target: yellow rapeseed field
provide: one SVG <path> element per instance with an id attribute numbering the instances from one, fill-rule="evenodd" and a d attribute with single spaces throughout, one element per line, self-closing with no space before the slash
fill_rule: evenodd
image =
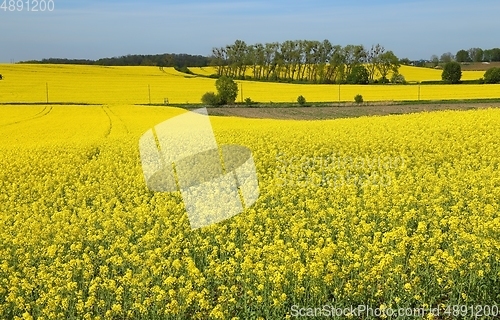
<path id="1" fill-rule="evenodd" d="M 0 319 L 283 319 L 302 315 L 329 316 L 351 310 L 350 318 L 371 318 L 353 307 L 364 306 L 387 314 L 391 310 L 418 310 L 420 318 L 436 319 L 469 318 L 482 314 L 498 315 L 500 296 L 500 110 L 425 113 L 408 115 L 321 121 L 295 121 L 210 117 L 218 144 L 244 145 L 253 152 L 261 196 L 254 205 L 236 216 L 215 225 L 191 231 L 180 192 L 158 194 L 147 189 L 142 173 L 138 142 L 143 132 L 163 121 L 187 111 L 177 108 L 134 105 L 153 103 L 198 103 L 203 92 L 214 90 L 214 79 L 183 74 L 171 68 L 49 65 L 0 65 L 0 103 L 48 102 L 40 105 L 0 105 Z M 239 81 L 239 97 L 264 102 L 293 102 L 302 94 L 310 101 L 351 101 L 356 94 L 362 94 L 366 101 L 498 98 L 500 85 L 447 85 L 397 86 L 305 85 Z M 400 72 L 410 81 L 439 80 L 441 71 L 403 66 Z M 192 70 L 205 76 L 213 73 L 209 67 Z M 477 79 L 483 75 L 465 72 L 463 79 Z M 76 105 L 55 105 L 50 102 L 70 102 Z"/>
<path id="2" fill-rule="evenodd" d="M 201 96 L 208 91 L 215 91 L 215 79 L 189 75 L 178 72 L 172 68 L 165 68 L 163 72 L 156 67 L 114 67 L 92 66 L 46 65 L 2 64 L 0 68 L 4 80 L 0 81 L 0 103 L 13 102 L 61 102 L 106 104 L 162 104 L 167 101 L 171 104 L 201 103 Z M 298 96 L 303 95 L 308 102 L 324 102 L 353 101 L 355 95 L 361 94 L 365 101 L 437 100 L 454 99 L 499 98 L 500 85 L 414 85 L 340 85 L 320 85 L 273 83 L 246 81 L 238 81 L 239 89 L 237 101 L 243 101 L 246 97 L 259 102 L 296 102 Z M 418 80 L 439 80 L 441 72 L 437 70 L 402 66 L 401 71 L 409 81 Z M 471 71 L 464 72 L 464 79 L 476 79 L 483 76 Z M 205 75 L 211 74 L 210 67 L 204 68 L 193 68 L 195 72 L 200 72 Z"/>
<path id="3" fill-rule="evenodd" d="M 472 318 L 472 312 L 498 314 L 500 290 L 500 110 L 494 109 L 320 121 L 295 121 L 210 117 L 218 144 L 237 144 L 251 148 L 258 175 L 260 196 L 255 205 L 236 216 L 215 225 L 191 231 L 180 193 L 157 193 L 147 190 L 142 174 L 138 143 L 141 134 L 160 122 L 187 111 L 178 108 L 138 106 L 118 103 L 99 106 L 24 105 L 0 107 L 0 319 L 284 319 L 322 310 L 325 316 L 351 309 L 351 319 L 371 318 L 353 307 L 363 305 L 388 314 L 389 310 L 427 310 L 420 316 L 430 319 Z M 101 79 L 101 90 L 95 92 L 95 101 L 110 101 L 106 94 L 114 87 L 102 81 L 124 77 L 121 100 L 141 101 L 139 90 L 133 90 L 133 82 L 160 84 L 165 76 L 147 68 L 115 68 L 105 79 L 103 69 L 91 67 L 46 67 L 37 67 L 33 75 L 52 77 L 54 88 L 70 80 L 96 88 L 100 87 L 91 81 Z M 8 99 L 37 99 L 28 80 L 29 66 L 23 66 L 24 73 L 11 81 L 28 83 Z M 88 89 L 61 93 L 60 99 L 87 100 Z M 188 79 L 174 73 L 181 83 L 201 83 L 207 79 Z M 64 71 L 80 69 L 81 73 L 75 80 Z M 440 314 L 434 318 L 428 309 L 433 308 Z M 136 79 L 151 72 L 146 81 Z"/>
<path id="4" fill-rule="evenodd" d="M 416 82 L 425 81 L 430 81 L 441 80 L 442 70 L 420 67 L 408 66 L 404 65 L 400 67 L 399 72 L 404 76 L 406 81 Z M 462 80 L 476 80 L 482 78 L 484 75 L 484 71 L 462 71 Z"/>

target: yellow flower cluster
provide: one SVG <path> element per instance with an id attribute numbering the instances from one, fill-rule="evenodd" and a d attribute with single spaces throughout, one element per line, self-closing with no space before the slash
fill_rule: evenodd
<path id="1" fill-rule="evenodd" d="M 251 149 L 258 173 L 260 196 L 255 205 L 236 216 L 215 225 L 191 231 L 180 193 L 155 193 L 147 190 L 142 174 L 138 146 L 139 136 L 154 125 L 185 110 L 121 105 L 105 106 L 49 106 L 0 106 L 0 319 L 272 319 L 289 318 L 292 305 L 317 308 L 327 304 L 343 307 L 367 304 L 383 308 L 491 304 L 498 302 L 500 270 L 500 110 L 460 111 L 321 121 L 290 121 L 211 117 L 218 144 L 241 144 Z M 382 183 L 372 176 L 387 177 Z"/>

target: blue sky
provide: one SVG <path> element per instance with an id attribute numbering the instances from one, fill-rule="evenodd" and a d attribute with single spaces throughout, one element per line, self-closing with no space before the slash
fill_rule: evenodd
<path id="1" fill-rule="evenodd" d="M 138 1 L 54 0 L 55 8 L 54 12 L 12 12 L 0 10 L 0 62 L 5 62 L 54 57 L 93 59 L 131 54 L 183 53 L 209 55 L 213 46 L 223 46 L 240 39 L 249 44 L 301 39 L 314 40 L 328 39 L 335 45 L 362 44 L 368 47 L 379 42 L 388 50 L 393 50 L 399 58 L 429 59 L 432 54 L 440 55 L 448 51 L 455 53 L 460 49 L 479 47 L 486 49 L 500 46 L 500 26 L 497 16 L 500 11 L 500 0 L 467 1 L 461 0 L 408 0 L 404 1 L 386 0 L 354 0 L 350 1 L 296 0 L 264 0 L 228 1 L 177 0 L 165 1 L 152 0 Z"/>

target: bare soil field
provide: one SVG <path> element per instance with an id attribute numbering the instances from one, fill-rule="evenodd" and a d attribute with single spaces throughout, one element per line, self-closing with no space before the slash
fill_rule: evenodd
<path id="1" fill-rule="evenodd" d="M 480 103 L 470 103 L 416 104 L 360 105 L 337 106 L 305 107 L 233 107 L 207 108 L 209 115 L 222 116 L 234 116 L 252 118 L 311 120 L 327 119 L 348 118 L 366 116 L 378 116 L 391 115 L 448 110 L 469 110 L 489 108 L 500 108 L 500 102 Z"/>
<path id="2" fill-rule="evenodd" d="M 496 67 L 500 67 L 500 62 L 490 62 L 486 63 L 476 62 L 474 63 L 465 63 L 461 65 L 462 71 L 485 71 L 491 68 Z"/>

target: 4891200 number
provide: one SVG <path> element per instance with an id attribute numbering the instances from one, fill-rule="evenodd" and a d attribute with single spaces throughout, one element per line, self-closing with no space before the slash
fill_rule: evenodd
<path id="1" fill-rule="evenodd" d="M 1 0 L 0 11 L 9 12 L 52 12 L 55 8 L 55 4 L 54 0 Z"/>

